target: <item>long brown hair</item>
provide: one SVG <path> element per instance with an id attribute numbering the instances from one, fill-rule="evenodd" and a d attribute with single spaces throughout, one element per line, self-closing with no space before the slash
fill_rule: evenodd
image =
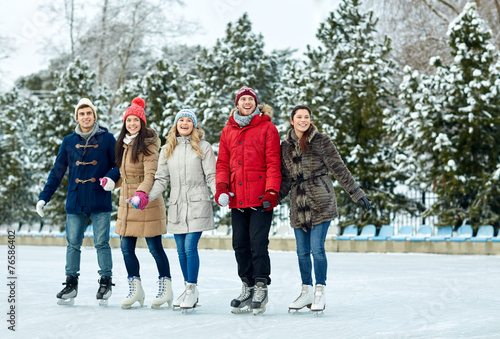
<path id="1" fill-rule="evenodd" d="M 300 139 L 300 147 L 302 152 L 305 153 L 309 147 L 307 141 L 311 130 L 312 122 L 309 128 L 305 131 Z M 311 121 L 312 119 L 312 114 L 310 108 L 306 106 L 302 105 L 298 105 L 293 109 L 291 113 L 290 118 L 293 122 L 293 118 L 297 111 L 303 109 L 308 111 L 310 115 Z"/>
<path id="2" fill-rule="evenodd" d="M 152 155 L 145 143 L 145 139 L 154 136 L 154 131 L 147 128 L 142 119 L 138 119 L 140 120 L 141 128 L 132 146 L 132 151 L 131 159 L 133 163 L 137 163 L 139 160 L 139 154 L 142 153 L 146 156 Z M 123 141 L 127 133 L 126 122 L 124 122 L 119 136 L 115 148 L 115 161 L 118 168 L 120 168 L 123 160 L 124 147 L 123 146 Z"/>

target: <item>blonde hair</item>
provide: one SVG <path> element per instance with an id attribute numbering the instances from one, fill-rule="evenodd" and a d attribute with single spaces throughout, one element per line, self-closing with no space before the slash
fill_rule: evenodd
<path id="1" fill-rule="evenodd" d="M 167 136 L 166 144 L 161 148 L 165 149 L 165 157 L 164 161 L 166 162 L 173 152 L 178 143 L 177 140 L 177 126 L 175 123 L 171 128 Z M 204 135 L 204 131 L 201 127 L 197 127 L 192 129 L 190 143 L 193 150 L 199 155 L 201 159 L 204 159 L 204 154 L 200 148 L 199 143 Z"/>

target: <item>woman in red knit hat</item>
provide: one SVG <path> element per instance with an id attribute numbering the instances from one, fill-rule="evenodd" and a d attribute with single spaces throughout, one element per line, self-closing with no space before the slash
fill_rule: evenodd
<path id="1" fill-rule="evenodd" d="M 142 98 L 135 98 L 129 108 L 125 111 L 122 128 L 116 144 L 116 164 L 119 169 L 121 177 L 116 186 L 121 186 L 118 215 L 115 231 L 121 238 L 121 248 L 128 274 L 129 294 L 122 302 L 122 308 L 129 308 L 137 301 L 142 306 L 145 298 L 139 271 L 139 262 L 135 253 L 136 242 L 138 237 L 145 237 L 150 252 L 155 259 L 159 274 L 158 280 L 159 288 L 158 295 L 151 301 L 151 307 L 156 308 L 167 302 L 170 307 L 173 298 L 169 263 L 165 252 L 163 248 L 161 236 L 166 233 L 166 212 L 163 199 L 156 199 L 148 204 L 148 195 L 153 185 L 158 164 L 160 141 L 157 133 L 152 129 L 148 128 L 144 110 L 145 104 Z M 113 189 L 115 185 L 108 178 L 104 178 L 101 183 L 105 189 Z M 139 199 L 140 203 L 136 203 Z"/>

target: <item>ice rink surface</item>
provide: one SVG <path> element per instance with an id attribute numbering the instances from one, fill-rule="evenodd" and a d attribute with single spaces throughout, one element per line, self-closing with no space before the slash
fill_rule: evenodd
<path id="1" fill-rule="evenodd" d="M 138 248 L 137 252 L 141 265 L 141 276 L 146 296 L 145 307 L 126 310 L 121 309 L 120 302 L 128 293 L 125 269 L 120 249 L 113 249 L 115 287 L 108 307 L 99 306 L 95 300 L 98 276 L 95 250 L 91 247 L 82 248 L 82 262 L 78 296 L 73 306 L 57 306 L 55 295 L 61 290 L 64 279 L 65 247 L 16 246 L 16 277 L 15 304 L 8 301 L 10 291 L 7 267 L 7 245 L 0 245 L 0 260 L 4 271 L 0 298 L 2 327 L 0 331 L 0 338 L 282 338 L 491 338 L 500 338 L 500 256 L 468 256 L 460 255 L 328 253 L 329 266 L 328 271 L 326 310 L 322 316 L 314 316 L 310 311 L 288 314 L 288 306 L 300 293 L 300 280 L 295 252 L 271 251 L 272 275 L 267 310 L 263 315 L 243 314 L 231 314 L 229 304 L 231 299 L 239 295 L 241 288 L 233 252 L 224 250 L 200 250 L 201 266 L 198 285 L 200 296 L 200 306 L 189 315 L 166 308 L 158 310 L 150 309 L 150 301 L 156 294 L 157 271 L 152 257 L 146 248 Z M 175 249 L 166 249 L 173 277 L 174 297 L 183 291 L 183 281 Z M 9 310 L 10 305 L 15 305 L 15 332 L 8 330 Z"/>

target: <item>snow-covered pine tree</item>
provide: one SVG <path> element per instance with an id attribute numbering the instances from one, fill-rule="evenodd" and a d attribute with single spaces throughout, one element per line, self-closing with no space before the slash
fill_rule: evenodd
<path id="1" fill-rule="evenodd" d="M 277 70 L 277 58 L 274 54 L 269 55 L 264 52 L 264 43 L 262 35 L 253 34 L 249 17 L 246 13 L 235 22 L 227 24 L 226 35 L 223 39 L 218 39 L 214 47 L 202 50 L 197 62 L 197 76 L 190 80 L 190 85 L 193 90 L 186 103 L 195 110 L 201 125 L 207 133 L 206 139 L 211 143 L 217 143 L 220 139 L 220 134 L 228 119 L 230 110 L 234 107 L 234 100 L 237 90 L 243 86 L 249 86 L 255 89 L 257 93 L 259 104 L 266 103 L 276 109 L 274 101 L 274 90 L 279 76 Z"/>
<path id="2" fill-rule="evenodd" d="M 379 226 L 390 223 L 390 213 L 403 210 L 413 212 L 418 207 L 403 196 L 395 193 L 395 189 L 402 176 L 395 167 L 394 161 L 396 154 L 390 144 L 386 126 L 384 122 L 395 110 L 396 86 L 394 82 L 396 66 L 389 58 L 390 40 L 386 37 L 384 43 L 378 43 L 376 39 L 376 23 L 372 12 L 360 13 L 360 0 L 343 0 L 336 12 L 332 12 L 325 22 L 321 23 L 317 36 L 322 45 L 317 48 L 308 47 L 306 65 L 288 65 L 283 78 L 284 87 L 279 90 L 280 106 L 288 111 L 296 104 L 306 104 L 313 110 L 313 121 L 320 130 L 330 136 L 347 166 L 374 203 L 374 210 L 365 213 L 354 203 L 342 188 L 337 189 L 339 210 L 342 226 L 354 223 L 359 225 L 374 224 Z"/>
<path id="3" fill-rule="evenodd" d="M 144 75 L 139 75 L 125 84 L 119 91 L 119 99 L 121 103 L 118 107 L 119 115 L 122 116 L 125 109 L 130 105 L 133 98 L 139 96 L 145 100 L 146 106 L 145 110 L 148 126 L 156 131 L 162 139 L 162 145 L 164 144 L 167 135 L 174 121 L 176 113 L 183 108 L 186 95 L 185 86 L 185 77 L 181 73 L 177 64 L 171 62 L 166 59 L 162 59 L 155 62 L 155 64 L 149 67 Z M 124 123 L 119 119 L 114 125 L 114 129 L 119 131 Z"/>
<path id="4" fill-rule="evenodd" d="M 39 157 L 32 160 L 38 162 L 40 169 L 45 175 L 39 184 L 43 187 L 50 171 L 53 165 L 60 146 L 64 137 L 74 132 L 76 125 L 74 109 L 80 99 L 87 96 L 92 102 L 97 91 L 96 86 L 96 74 L 89 69 L 88 63 L 77 58 L 74 62 L 69 65 L 64 73 L 62 73 L 56 81 L 56 89 L 53 97 L 47 99 L 46 112 L 37 111 L 37 123 L 34 129 L 38 142 L 38 146 L 44 151 L 38 152 Z M 67 194 L 66 190 L 67 184 L 67 174 L 61 184 L 61 185 L 45 208 L 45 220 L 56 224 L 63 225 L 66 218 L 65 211 L 65 201 Z M 101 112 L 97 111 L 98 119 L 101 119 Z"/>
<path id="5" fill-rule="evenodd" d="M 451 23 L 448 31 L 450 50 L 454 62 L 444 66 L 440 58 L 432 58 L 430 62 L 437 68 L 434 75 L 408 76 L 402 86 L 404 95 L 402 102 L 406 109 L 404 118 L 411 130 L 405 131 L 400 125 L 399 132 L 405 137 L 400 140 L 414 156 L 407 159 L 416 159 L 412 164 L 420 174 L 413 177 L 413 182 L 434 190 L 439 196 L 438 202 L 426 213 L 438 216 L 440 224 L 457 226 L 466 221 L 474 226 L 485 224 L 498 224 L 500 217 L 500 204 L 498 200 L 498 175 L 492 176 L 499 166 L 500 132 L 498 128 L 500 120 L 500 71 L 497 54 L 491 40 L 491 34 L 485 23 L 479 16 L 474 4 L 468 3 L 458 17 Z M 417 89 L 414 82 L 419 82 Z"/>
<path id="6" fill-rule="evenodd" d="M 32 179 L 33 171 L 31 152 L 36 145 L 36 141 L 31 132 L 33 120 L 32 108 L 36 105 L 29 97 L 21 96 L 15 87 L 9 92 L 0 97 L 0 104 L 2 111 L 0 118 L 0 130 L 2 134 L 0 138 L 0 176 L 3 180 L 0 186 L 0 204 L 2 208 L 0 215 L 0 224 L 9 224 L 17 222 L 21 228 L 26 227 L 40 220 L 34 211 L 36 196 L 32 189 L 34 185 Z"/>

